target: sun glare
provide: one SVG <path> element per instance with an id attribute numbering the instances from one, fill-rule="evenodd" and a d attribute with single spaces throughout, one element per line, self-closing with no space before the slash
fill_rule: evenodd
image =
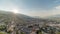
<path id="1" fill-rule="evenodd" d="M 12 12 L 15 13 L 19 13 L 17 9 L 13 9 Z"/>

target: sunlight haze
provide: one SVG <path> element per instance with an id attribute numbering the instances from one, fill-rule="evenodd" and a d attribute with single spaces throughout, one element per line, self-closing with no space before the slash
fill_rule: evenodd
<path id="1" fill-rule="evenodd" d="M 30 16 L 35 16 L 44 17 L 54 15 L 60 14 L 60 0 L 0 0 L 0 10 L 11 11 L 13 11 L 15 13 L 20 13 Z"/>

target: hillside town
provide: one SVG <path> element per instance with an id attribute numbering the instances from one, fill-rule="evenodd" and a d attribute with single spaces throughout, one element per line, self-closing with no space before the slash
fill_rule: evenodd
<path id="1" fill-rule="evenodd" d="M 6 13 L 7 14 L 1 13 L 0 14 L 1 15 L 3 16 L 0 16 L 1 17 L 0 20 L 0 31 L 3 32 L 7 33 L 8 34 L 60 34 L 60 22 L 55 20 L 48 19 L 36 18 L 31 17 L 21 14 L 16 14 L 16 15 L 12 13 L 7 12 L 9 13 L 8 14 Z M 10 18 L 10 16 L 11 16 L 11 17 Z"/>

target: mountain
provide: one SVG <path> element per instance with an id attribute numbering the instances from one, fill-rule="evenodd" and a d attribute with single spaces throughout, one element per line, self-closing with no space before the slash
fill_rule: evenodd
<path id="1" fill-rule="evenodd" d="M 25 24 L 26 23 L 30 24 L 31 22 L 31 24 L 36 23 L 40 23 L 40 22 L 45 20 L 37 18 L 32 17 L 22 14 L 16 14 L 12 15 L 14 14 L 12 12 L 4 11 L 0 11 L 0 23 L 4 22 L 5 23 L 11 22 L 11 20 L 12 20 L 14 15 L 15 15 L 15 16 L 17 20 L 16 22 L 20 23 L 21 24 Z"/>
<path id="2" fill-rule="evenodd" d="M 31 17 L 23 14 L 17 14 L 19 13 L 15 14 L 11 12 L 5 11 L 0 11 L 0 23 L 3 23 L 1 22 L 8 24 L 9 21 L 10 23 L 15 16 L 17 20 L 16 19 L 17 24 L 28 24 L 26 25 L 31 24 L 42 24 L 48 22 L 48 23 L 52 21 L 57 21 L 55 20 L 59 21 L 60 19 L 59 15 L 56 15 L 56 17 L 54 16 L 50 16 L 44 19 L 44 18 L 35 17 Z"/>
<path id="3" fill-rule="evenodd" d="M 10 31 L 11 29 L 10 30 L 11 26 L 12 26 L 16 28 L 16 32 L 18 28 L 18 31 L 24 28 L 23 32 L 24 31 L 29 31 L 24 29 L 26 28 L 27 30 L 26 26 L 31 26 L 33 23 L 33 25 L 36 24 L 38 25 L 39 23 L 41 25 L 45 23 L 47 20 L 36 18 L 32 17 L 22 14 L 17 14 L 19 13 L 15 14 L 11 12 L 6 11 L 4 12 L 5 11 L 0 11 L 0 25 L 2 25 L 6 26 L 7 29 L 4 29 Z M 13 28 L 12 27 L 12 29 L 13 29 Z M 2 30 L 3 30 L 3 29 L 2 28 Z"/>
<path id="4" fill-rule="evenodd" d="M 60 21 L 60 14 L 56 15 L 55 15 L 44 17 L 34 16 L 34 18 L 36 18 L 48 20 L 56 21 Z"/>
<path id="5" fill-rule="evenodd" d="M 17 13 L 17 14 L 15 14 L 11 12 L 8 12 L 8 11 L 0 11 L 0 25 L 4 25 L 4 27 L 6 27 L 6 28 L 3 28 L 3 27 L 1 29 L 5 32 L 5 30 L 9 30 L 11 28 L 14 29 L 14 33 L 15 31 L 17 32 L 18 31 L 20 32 L 20 30 L 24 32 L 29 32 L 30 30 L 32 31 L 32 29 L 28 28 L 28 26 L 32 26 L 33 25 L 34 26 L 35 25 L 36 26 L 36 24 L 39 25 L 37 26 L 37 29 L 38 27 L 42 27 L 45 26 L 46 23 L 48 23 L 49 26 L 49 23 L 53 24 L 53 23 L 55 24 L 58 23 L 57 21 L 55 21 L 56 18 L 54 18 L 54 17 L 52 18 L 52 17 L 49 17 L 49 19 L 48 18 L 47 19 L 39 18 L 39 17 L 31 17 L 23 14 L 19 14 Z M 13 28 L 11 26 L 13 26 Z M 7 26 L 9 26 L 7 27 Z M 54 18 L 54 19 L 53 18 Z M 53 19 L 53 20 L 52 19 Z M 60 23 L 60 22 L 59 22 Z M 27 26 L 27 27 L 26 27 Z M 2 29 L 3 28 L 3 29 Z M 3 30 L 4 29 L 4 30 Z M 11 31 L 11 30 L 10 30 Z"/>
<path id="6" fill-rule="evenodd" d="M 60 22 L 60 15 L 59 14 L 57 15 L 48 16 L 47 19 L 54 20 Z"/>
<path id="7" fill-rule="evenodd" d="M 22 14 L 17 14 L 19 13 L 15 14 L 11 12 L 5 11 L 0 11 L 0 23 L 6 23 L 7 24 L 12 21 L 12 20 L 15 16 L 17 20 L 16 19 L 17 24 L 28 24 L 26 25 L 31 24 L 41 24 L 42 25 L 44 23 L 48 22 L 49 24 L 50 21 L 54 21 L 56 19 L 60 19 L 60 18 L 50 17 L 49 17 L 46 19 L 37 17 L 36 19 L 36 17 L 32 17 Z"/>

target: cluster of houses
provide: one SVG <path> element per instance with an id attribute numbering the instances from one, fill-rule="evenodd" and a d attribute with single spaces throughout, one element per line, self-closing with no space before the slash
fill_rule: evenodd
<path id="1" fill-rule="evenodd" d="M 56 34 L 56 32 L 58 32 L 59 31 L 60 32 L 60 25 L 59 22 L 55 22 L 55 21 L 46 21 L 46 20 L 42 20 L 40 21 L 40 20 L 39 21 L 37 20 L 37 23 L 26 23 L 26 24 L 18 24 L 16 23 L 16 25 L 15 24 L 12 24 L 12 23 L 15 23 L 13 22 L 11 23 L 11 27 L 13 25 L 14 26 L 15 25 L 15 27 L 11 29 L 14 29 L 14 31 L 12 33 L 18 32 L 18 34 L 20 34 L 21 32 L 24 32 L 24 34 L 37 34 L 40 33 L 40 34 Z"/>

